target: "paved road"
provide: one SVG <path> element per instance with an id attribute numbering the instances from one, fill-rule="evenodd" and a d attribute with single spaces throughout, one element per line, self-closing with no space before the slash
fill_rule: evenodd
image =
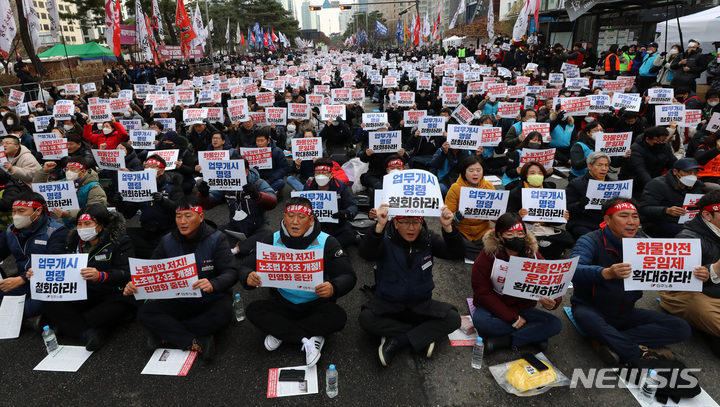
<path id="1" fill-rule="evenodd" d="M 15 406 L 117 405 L 135 406 L 152 405 L 271 405 L 314 406 L 320 404 L 339 405 L 418 406 L 454 405 L 483 406 L 593 406 L 633 406 L 635 401 L 626 389 L 555 388 L 545 394 L 528 399 L 520 399 L 503 391 L 494 381 L 487 367 L 513 360 L 529 349 L 499 351 L 486 357 L 483 369 L 475 370 L 470 367 L 471 347 L 450 347 L 447 340 L 439 341 L 432 359 L 427 359 L 407 351 L 398 355 L 390 367 L 382 367 L 377 356 L 378 340 L 363 332 L 357 322 L 360 307 L 369 298 L 357 288 L 373 282 L 372 266 L 358 257 L 356 246 L 347 250 L 358 277 L 358 287 L 339 301 L 348 313 L 348 324 L 343 331 L 328 338 L 319 363 L 321 388 L 320 394 L 273 400 L 266 399 L 268 369 L 304 364 L 304 357 L 299 344 L 284 344 L 275 352 L 267 352 L 263 346 L 264 335 L 248 322 L 234 323 L 217 337 L 218 356 L 212 364 L 197 359 L 187 377 L 146 376 L 140 374 L 152 353 L 145 349 L 146 333 L 137 324 L 131 323 L 118 328 L 106 346 L 91 356 L 77 373 L 38 372 L 32 370 L 46 355 L 40 334 L 24 328 L 19 339 L 0 340 L 0 388 L 3 392 L 1 405 Z M 570 377 L 574 369 L 604 368 L 602 361 L 559 309 L 553 312 L 564 323 L 561 335 L 551 339 L 546 354 L 559 370 Z M 455 304 L 464 315 L 468 313 L 466 298 L 471 296 L 470 265 L 438 259 L 434 267 L 436 299 Z M 696 331 L 691 340 L 673 347 L 690 367 L 700 368 L 700 382 L 713 398 L 720 401 L 720 387 L 715 385 L 719 373 L 718 364 L 701 335 Z M 331 401 L 324 393 L 324 370 L 333 362 L 339 371 L 339 396 Z M 266 289 L 244 292 L 238 284 L 235 289 L 242 294 L 246 303 L 268 296 Z M 219 224 L 227 221 L 225 208 L 219 207 L 207 212 L 209 218 Z M 640 302 L 643 307 L 659 310 L 654 293 L 648 292 Z M 274 210 L 270 224 L 275 228 L 279 227 L 280 213 Z M 438 221 L 434 219 L 429 221 L 430 228 L 439 229 Z M 61 337 L 60 344 L 80 344 Z M 569 293 L 563 300 L 563 305 L 569 305 Z M 138 224 L 134 218 L 129 225 Z"/>

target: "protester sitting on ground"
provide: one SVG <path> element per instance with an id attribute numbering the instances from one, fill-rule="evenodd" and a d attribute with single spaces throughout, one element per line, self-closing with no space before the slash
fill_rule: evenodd
<path id="1" fill-rule="evenodd" d="M 2 138 L 2 145 L 5 150 L 6 160 L 2 165 L 5 171 L 21 184 L 31 186 L 33 175 L 42 168 L 32 153 L 27 147 L 21 145 L 19 137 L 16 134 L 22 129 L 10 128 L 7 136 Z"/>
<path id="2" fill-rule="evenodd" d="M 373 298 L 363 306 L 359 318 L 360 326 L 370 334 L 381 337 L 378 353 L 382 366 L 387 366 L 398 352 L 404 347 L 411 346 L 414 351 L 431 358 L 437 340 L 444 338 L 459 327 L 461 320 L 458 311 L 453 305 L 432 299 L 432 292 L 435 286 L 432 278 L 433 257 L 448 259 L 461 259 L 465 252 L 461 233 L 452 225 L 453 213 L 443 206 L 441 217 L 442 237 L 430 231 L 424 223 L 423 217 L 411 216 L 395 216 L 389 223 L 388 204 L 382 204 L 377 212 L 377 222 L 371 233 L 367 233 L 360 245 L 358 256 L 367 261 L 376 262 L 375 277 L 376 287 Z"/>
<path id="3" fill-rule="evenodd" d="M 450 188 L 446 196 L 445 202 L 448 208 L 454 215 L 453 224 L 461 233 L 465 248 L 465 258 L 474 260 L 482 250 L 483 246 L 482 237 L 491 227 L 489 220 L 465 218 L 464 213 L 464 208 L 459 207 L 461 191 L 461 187 L 491 190 L 495 190 L 494 186 L 484 178 L 485 164 L 480 156 L 468 156 L 461 161 L 460 166 L 460 174 L 456 181 Z"/>
<path id="4" fill-rule="evenodd" d="M 115 120 L 114 116 L 111 116 L 111 120 L 107 122 L 103 122 L 98 128 L 98 131 L 93 131 L 94 124 L 85 124 L 83 130 L 83 138 L 92 144 L 96 149 L 115 149 L 120 142 L 128 141 L 128 134 L 123 125 Z"/>
<path id="5" fill-rule="evenodd" d="M 261 178 L 265 180 L 277 194 L 280 194 L 285 185 L 284 177 L 289 173 L 290 167 L 284 154 L 283 150 L 276 146 L 272 146 L 270 142 L 270 128 L 265 127 L 256 132 L 255 147 L 262 148 L 270 147 L 272 156 L 272 169 L 263 169 L 258 171 Z"/>
<path id="6" fill-rule="evenodd" d="M 136 308 L 132 301 L 122 295 L 122 291 L 130 279 L 129 257 L 135 257 L 131 241 L 125 234 L 125 221 L 121 214 L 108 211 L 102 204 L 90 204 L 82 208 L 78 214 L 77 229 L 70 232 L 66 249 L 66 253 L 88 253 L 88 264 L 80 272 L 87 285 L 87 299 L 78 301 L 61 301 L 43 302 L 43 312 L 55 326 L 56 331 L 63 335 L 82 340 L 88 351 L 98 350 L 105 344 L 111 331 L 134 314 Z"/>
<path id="7" fill-rule="evenodd" d="M 506 190 L 512 190 L 520 183 L 519 170 L 522 166 L 522 150 L 526 149 L 531 150 L 542 150 L 547 149 L 547 144 L 543 141 L 543 137 L 541 133 L 536 131 L 531 132 L 525 137 L 516 150 L 511 151 L 507 154 L 508 158 L 508 162 L 502 180 L 503 185 Z M 553 169 L 552 167 L 546 171 L 552 175 Z"/>
<path id="8" fill-rule="evenodd" d="M 566 188 L 567 207 L 569 214 L 568 222 L 566 226 L 566 230 L 571 233 L 574 239 L 578 239 L 587 233 L 598 229 L 603 220 L 603 212 L 599 209 L 586 209 L 591 200 L 587 197 L 589 181 L 593 180 L 606 182 L 615 181 L 607 175 L 610 170 L 610 157 L 605 152 L 593 152 L 588 155 L 586 159 L 586 164 L 588 171 L 583 175 L 571 181 Z"/>
<path id="9" fill-rule="evenodd" d="M 679 223 L 680 218 L 688 212 L 683 206 L 687 194 L 703 194 L 705 190 L 705 184 L 697 179 L 700 168 L 694 158 L 683 158 L 675 162 L 672 170 L 650 181 L 644 188 L 639 207 L 644 232 L 654 238 L 670 238 L 674 237 L 683 230 L 683 224 Z"/>
<path id="10" fill-rule="evenodd" d="M 274 351 L 284 342 L 295 344 L 301 343 L 307 366 L 315 366 L 319 360 L 326 336 L 343 329 L 348 319 L 345 310 L 336 303 L 337 299 L 349 293 L 355 285 L 357 280 L 351 264 L 346 254 L 336 239 L 321 231 L 321 227 L 313 215 L 311 201 L 301 197 L 287 199 L 280 230 L 260 243 L 297 250 L 323 250 L 323 282 L 316 286 L 314 291 L 304 291 L 292 289 L 273 289 L 274 299 L 252 301 L 246 308 L 246 314 L 249 321 L 267 335 L 264 341 L 265 348 L 269 351 Z M 256 269 L 257 252 L 252 252 L 240 266 L 239 278 L 245 289 L 252 289 L 263 286 Z"/>
<path id="11" fill-rule="evenodd" d="M 154 350 L 166 343 L 180 349 L 198 351 L 203 359 L 213 360 L 215 355 L 214 334 L 229 326 L 233 315 L 232 300 L 232 287 L 237 281 L 238 269 L 231 254 L 226 235 L 205 222 L 204 214 L 198 198 L 194 196 L 185 196 L 175 204 L 176 209 L 175 218 L 176 228 L 164 236 L 153 252 L 152 259 L 163 259 L 194 254 L 196 263 L 203 266 L 197 268 L 197 280 L 193 283 L 192 288 L 201 290 L 202 296 L 198 298 L 163 299 L 146 302 L 138 311 L 137 320 L 150 334 L 147 343 L 148 350 Z M 132 281 L 126 284 L 123 294 L 127 296 L 139 293 Z"/>
<path id="12" fill-rule="evenodd" d="M 472 318 L 476 330 L 483 340 L 487 354 L 499 349 L 516 348 L 535 343 L 543 352 L 547 347 L 549 338 L 560 333 L 563 323 L 555 316 L 534 307 L 539 302 L 546 310 L 554 310 L 559 306 L 562 298 L 541 297 L 539 301 L 517 298 L 499 293 L 497 288 L 503 284 L 494 273 L 496 260 L 509 261 L 511 256 L 542 259 L 536 238 L 526 227 L 517 213 L 504 213 L 497 221 L 494 230 L 490 230 L 483 236 L 484 248 L 473 264 L 471 279 L 472 283 L 474 312 Z"/>
<path id="13" fill-rule="evenodd" d="M 572 236 L 565 230 L 559 227 L 562 224 L 553 224 L 545 222 L 526 222 L 526 227 L 534 236 L 538 242 L 538 250 L 542 255 L 546 259 L 554 260 L 562 258 L 565 250 L 571 247 L 574 243 Z M 522 219 L 528 214 L 528 208 L 523 205 L 522 199 L 523 189 L 541 189 L 545 188 L 552 189 L 556 188 L 555 184 L 546 181 L 548 174 L 543 165 L 534 161 L 524 164 L 520 171 L 520 184 L 510 191 L 507 208 L 507 213 L 518 213 Z M 569 219 L 569 211 L 565 210 L 563 216 L 566 220 Z"/>
<path id="14" fill-rule="evenodd" d="M 571 301 L 575 321 L 591 340 L 605 362 L 614 365 L 638 358 L 674 358 L 671 351 L 664 347 L 669 344 L 681 342 L 689 338 L 691 333 L 689 325 L 680 318 L 636 307 L 636 303 L 642 296 L 642 291 L 625 290 L 623 281 L 632 275 L 631 264 L 623 262 L 623 239 L 640 237 L 639 232 L 640 222 L 636 203 L 630 199 L 618 197 L 606 201 L 602 207 L 605 225 L 599 229 L 580 237 L 570 257 L 579 257 L 579 263 L 573 279 L 574 291 Z"/>
<path id="15" fill-rule="evenodd" d="M 672 149 L 667 142 L 668 138 L 668 130 L 664 127 L 650 127 L 632 144 L 631 149 L 632 153 L 622 166 L 618 178 L 622 180 L 633 179 L 633 197 L 640 197 L 645 186 L 653 179 L 672 169 L 673 164 L 677 161 Z"/>
<path id="16" fill-rule="evenodd" d="M 660 306 L 668 312 L 685 320 L 693 326 L 705 332 L 710 345 L 710 349 L 716 356 L 720 357 L 720 319 L 718 310 L 720 306 L 720 255 L 720 215 L 720 191 L 711 191 L 706 194 L 697 202 L 696 206 L 700 211 L 694 218 L 683 225 L 683 230 L 675 237 L 679 239 L 700 239 L 702 251 L 702 266 L 696 267 L 693 274 L 697 278 L 703 281 L 702 292 L 674 291 L 660 291 Z"/>

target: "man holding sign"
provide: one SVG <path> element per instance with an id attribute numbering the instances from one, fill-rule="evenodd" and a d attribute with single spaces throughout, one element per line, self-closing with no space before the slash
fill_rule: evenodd
<path id="1" fill-rule="evenodd" d="M 351 264 L 341 246 L 335 238 L 321 231 L 319 222 L 315 221 L 311 201 L 301 197 L 293 197 L 287 201 L 280 231 L 260 243 L 275 246 L 278 252 L 288 249 L 301 250 L 309 255 L 316 250 L 322 250 L 322 283 L 316 285 L 313 291 L 284 288 L 277 288 L 278 296 L 270 300 L 258 300 L 249 304 L 246 309 L 247 318 L 259 329 L 267 334 L 264 344 L 267 351 L 274 351 L 284 342 L 298 343 L 302 342 L 308 366 L 314 366 L 318 361 L 327 335 L 342 330 L 346 324 L 347 316 L 343 308 L 336 304 L 337 299 L 350 292 L 355 285 L 357 280 Z M 271 270 L 285 271 L 299 267 L 306 270 L 301 261 L 297 266 L 293 263 L 281 262 L 271 256 L 267 259 L 258 256 L 258 251 L 247 257 L 240 270 L 240 281 L 247 290 L 263 286 L 277 287 L 280 283 L 278 275 L 286 281 L 297 281 L 303 274 L 277 273 L 267 272 Z M 297 254 L 292 259 L 299 259 Z"/>
<path id="2" fill-rule="evenodd" d="M 28 318 L 38 316 L 41 311 L 41 302 L 30 299 L 30 289 L 29 280 L 26 274 L 31 266 L 31 255 L 36 254 L 60 254 L 65 253 L 65 246 L 69 230 L 61 223 L 50 218 L 47 213 L 47 208 L 44 198 L 39 194 L 32 192 L 22 192 L 12 204 L 12 215 L 13 223 L 0 234 L 0 260 L 4 260 L 11 254 L 13 255 L 17 266 L 17 275 L 0 280 L 0 303 L 5 295 L 12 296 L 26 295 L 24 317 Z"/>
<path id="3" fill-rule="evenodd" d="M 594 346 L 599 350 L 604 361 L 611 364 L 625 363 L 635 358 L 664 358 L 672 352 L 662 347 L 688 339 L 691 334 L 689 324 L 679 318 L 644 309 L 636 308 L 635 304 L 642 296 L 642 291 L 625 291 L 624 280 L 632 276 L 632 266 L 624 261 L 622 239 L 638 237 L 640 223 L 637 208 L 634 202 L 626 198 L 617 197 L 603 203 L 604 223 L 601 229 L 588 233 L 579 239 L 571 255 L 581 257 L 574 277 L 574 294 L 571 298 L 573 315 L 579 327 L 595 341 Z"/>
<path id="4" fill-rule="evenodd" d="M 204 222 L 204 214 L 197 197 L 189 196 L 178 201 L 175 210 L 175 219 L 176 229 L 164 236 L 152 255 L 152 259 L 165 259 L 191 254 L 195 255 L 197 279 L 191 289 L 203 291 L 200 298 L 161 299 L 148 302 L 138 311 L 137 320 L 151 333 L 146 345 L 153 350 L 161 346 L 164 341 L 181 349 L 198 351 L 205 360 L 212 360 L 214 356 L 214 334 L 229 325 L 233 315 L 232 300 L 232 287 L 237 281 L 238 270 L 230 250 L 226 235 Z M 124 295 L 128 296 L 139 293 L 132 280 L 125 286 Z"/>

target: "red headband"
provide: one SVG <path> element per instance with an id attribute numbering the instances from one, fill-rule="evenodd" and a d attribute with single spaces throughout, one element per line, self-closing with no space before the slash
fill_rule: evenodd
<path id="1" fill-rule="evenodd" d="M 203 210 L 201 206 L 191 206 L 187 208 L 180 208 L 176 209 L 176 213 L 184 211 L 192 211 L 202 215 L 203 211 Z"/>
<path id="2" fill-rule="evenodd" d="M 410 218 L 416 218 L 421 220 L 421 222 L 424 218 L 421 216 L 394 216 L 393 219 L 400 220 Z"/>
<path id="3" fill-rule="evenodd" d="M 39 202 L 35 201 L 31 201 L 15 200 L 12 206 L 19 206 L 33 208 L 43 208 L 43 205 Z"/>
<path id="4" fill-rule="evenodd" d="M 524 228 L 522 223 L 520 222 L 518 222 L 510 228 L 506 230 L 498 230 L 498 233 L 502 234 L 503 233 L 510 231 L 524 231 Z"/>
<path id="5" fill-rule="evenodd" d="M 285 210 L 285 214 L 289 213 L 290 212 L 300 212 L 304 213 L 309 216 L 313 216 L 312 209 L 306 206 L 302 205 L 296 205 L 298 204 L 294 205 L 289 205 Z"/>
<path id="6" fill-rule="evenodd" d="M 97 222 L 97 220 L 89 214 L 85 213 L 78 218 L 78 221 L 92 221 Z"/>
<path id="7" fill-rule="evenodd" d="M 319 165 L 314 168 L 315 171 L 321 171 L 330 172 L 332 171 L 332 167 L 324 165 Z"/>
<path id="8" fill-rule="evenodd" d="M 627 202 L 623 202 L 623 203 L 616 204 L 616 205 L 608 209 L 605 213 L 606 216 L 609 216 L 619 211 L 626 210 L 632 210 L 636 212 L 637 212 L 637 210 L 635 206 L 631 203 Z"/>
<path id="9" fill-rule="evenodd" d="M 159 167 L 163 169 L 165 169 L 165 165 L 158 160 L 154 159 L 149 159 L 145 161 L 145 165 L 154 165 Z"/>
<path id="10" fill-rule="evenodd" d="M 396 166 L 400 166 L 404 167 L 404 165 L 405 165 L 403 161 L 399 159 L 395 159 L 388 162 L 387 167 Z"/>
<path id="11" fill-rule="evenodd" d="M 711 212 L 720 211 L 720 203 L 712 205 L 710 205 L 703 207 L 702 210 L 705 211 Z"/>
<path id="12" fill-rule="evenodd" d="M 66 168 L 69 167 L 74 167 L 80 169 L 82 172 L 82 170 L 86 170 L 87 167 L 81 163 L 79 162 L 70 162 L 66 164 Z"/>

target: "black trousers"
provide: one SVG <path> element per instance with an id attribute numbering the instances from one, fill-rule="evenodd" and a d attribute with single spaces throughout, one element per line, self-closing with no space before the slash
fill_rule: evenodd
<path id="1" fill-rule="evenodd" d="M 406 334 L 413 349 L 418 352 L 424 350 L 431 343 L 446 336 L 460 327 L 461 319 L 457 310 L 451 308 L 443 319 L 417 313 L 406 309 L 405 311 L 378 315 L 368 308 L 364 308 L 359 315 L 359 323 L 362 328 L 373 335 L 384 337 L 391 337 Z"/>
<path id="2" fill-rule="evenodd" d="M 298 304 L 294 304 L 280 297 L 275 299 L 254 301 L 247 306 L 246 311 L 247 319 L 263 332 L 283 341 L 292 342 L 299 342 L 304 338 L 309 338 L 313 336 L 325 336 L 343 329 L 347 321 L 347 315 L 343 308 L 333 302 L 326 302 Z"/>
<path id="3" fill-rule="evenodd" d="M 151 301 L 142 306 L 138 311 L 137 320 L 143 326 L 153 335 L 181 349 L 185 349 L 192 345 L 193 339 L 197 337 L 211 335 L 228 326 L 231 322 L 233 315 L 232 300 L 230 296 L 223 296 L 223 298 L 207 303 L 169 299 Z"/>
<path id="4" fill-rule="evenodd" d="M 135 312 L 135 307 L 131 301 L 125 298 L 116 296 L 112 297 L 97 298 L 80 301 L 56 302 L 43 302 L 43 314 L 53 322 L 60 333 L 75 338 L 80 338 L 83 332 L 91 328 L 100 329 L 109 329 L 121 323 Z"/>
<path id="5" fill-rule="evenodd" d="M 132 241 L 135 252 L 137 258 L 146 259 L 150 259 L 156 247 L 157 247 L 161 240 L 171 229 L 165 230 L 151 231 L 141 227 L 131 227 L 127 229 L 127 235 Z"/>

